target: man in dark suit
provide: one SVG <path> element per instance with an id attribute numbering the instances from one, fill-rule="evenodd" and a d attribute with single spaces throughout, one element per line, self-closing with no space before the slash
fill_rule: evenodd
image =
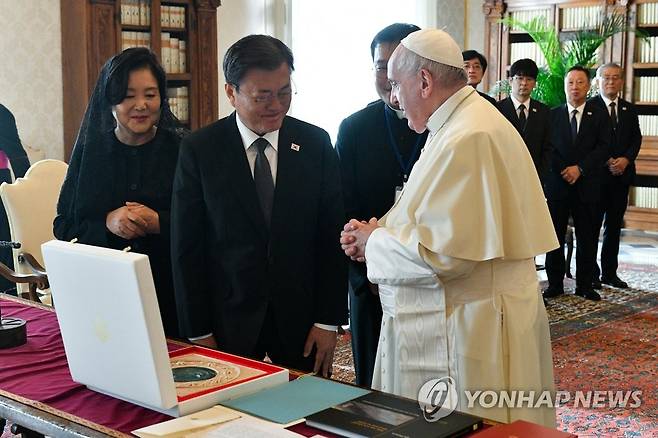
<path id="1" fill-rule="evenodd" d="M 595 287 L 600 287 L 601 282 L 619 288 L 627 288 L 628 284 L 617 276 L 619 243 L 624 214 L 628 203 L 629 187 L 635 175 L 635 160 L 641 147 L 642 139 L 637 110 L 633 104 L 619 97 L 623 84 L 623 71 L 617 63 L 607 63 L 597 69 L 600 93 L 589 101 L 608 113 L 612 125 L 610 154 L 603 171 L 601 203 L 594 229 L 595 240 L 598 240 L 599 231 L 605 216 L 603 239 L 601 253 L 601 272 L 595 262 L 593 283 Z"/>
<path id="2" fill-rule="evenodd" d="M 550 134 L 550 109 L 542 103 L 529 97 L 536 84 L 538 68 L 534 61 L 530 59 L 522 59 L 513 63 L 509 72 L 512 94 L 507 98 L 497 102 L 497 108 L 517 129 L 523 138 L 531 156 L 538 175 L 542 183 L 549 168 L 552 149 Z"/>
<path id="3" fill-rule="evenodd" d="M 552 143 L 554 147 L 550 169 L 545 180 L 545 191 L 548 201 L 548 205 L 560 246 L 546 255 L 546 270 L 550 286 L 542 293 L 546 299 L 563 294 L 563 281 L 565 273 L 564 244 L 566 230 L 569 214 L 573 217 L 577 241 L 576 266 L 577 264 L 576 294 L 590 300 L 600 300 L 599 294 L 592 289 L 593 266 L 596 254 L 596 246 L 593 229 L 596 219 L 597 204 L 600 196 L 601 173 L 609 152 L 610 122 L 604 111 L 585 99 L 590 86 L 589 72 L 581 66 L 574 66 L 568 72 L 564 80 L 567 103 L 551 110 Z"/>
<path id="4" fill-rule="evenodd" d="M 481 54 L 474 50 L 467 50 L 462 52 L 464 63 L 464 70 L 467 76 L 467 84 L 471 86 L 477 90 L 477 88 L 486 72 L 487 66 L 487 59 Z M 496 100 L 487 94 L 479 91 L 478 94 L 494 105 L 496 105 Z"/>
<path id="5" fill-rule="evenodd" d="M 234 113 L 186 137 L 181 146 L 172 199 L 172 256 L 174 281 L 182 333 L 195 343 L 258 359 L 268 356 L 274 363 L 330 376 L 338 326 L 347 321 L 347 266 L 337 240 L 345 219 L 337 156 L 324 130 L 286 115 L 293 92 L 289 76 L 294 68 L 291 50 L 276 38 L 263 35 L 250 35 L 233 44 L 227 51 L 223 63 L 228 98 L 235 109 Z"/>
<path id="6" fill-rule="evenodd" d="M 402 39 L 419 28 L 412 24 L 395 23 L 381 30 L 374 38 L 371 44 L 371 52 L 375 73 L 375 87 L 380 99 L 348 117 L 341 123 L 336 144 L 336 148 L 339 155 L 346 210 L 348 216 L 364 220 L 383 216 L 393 204 L 396 191 L 401 189 L 418 157 L 428 133 L 418 134 L 409 128 L 397 101 L 391 102 L 391 86 L 387 77 L 387 64 L 391 55 Z M 379 338 L 382 313 L 377 286 L 368 281 L 365 263 L 351 262 L 349 267 L 350 327 L 357 384 L 370 387 Z"/>

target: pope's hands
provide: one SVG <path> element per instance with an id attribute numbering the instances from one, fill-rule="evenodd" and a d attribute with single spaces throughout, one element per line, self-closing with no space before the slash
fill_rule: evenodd
<path id="1" fill-rule="evenodd" d="M 109 231 L 123 239 L 130 240 L 147 235 L 148 223 L 140 215 L 130 210 L 127 206 L 123 206 L 112 211 L 106 215 L 106 226 Z"/>
<path id="2" fill-rule="evenodd" d="M 373 217 L 367 222 L 354 219 L 351 220 L 345 225 L 340 238 L 341 247 L 347 256 L 356 261 L 365 262 L 365 247 L 370 234 L 379 227 L 377 219 Z"/>

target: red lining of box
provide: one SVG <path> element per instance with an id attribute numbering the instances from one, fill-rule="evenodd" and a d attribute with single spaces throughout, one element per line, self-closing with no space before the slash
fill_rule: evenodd
<path id="1" fill-rule="evenodd" d="M 198 346 L 190 346 L 169 353 L 170 359 L 189 354 L 197 353 L 209 357 L 221 360 L 262 371 L 269 375 L 285 370 L 284 368 L 227 353 Z M 246 379 L 226 384 L 216 388 L 207 389 L 186 395 L 177 397 L 178 401 L 181 402 L 207 394 L 221 390 L 257 379 L 263 377 L 263 375 L 259 375 L 250 377 Z"/>

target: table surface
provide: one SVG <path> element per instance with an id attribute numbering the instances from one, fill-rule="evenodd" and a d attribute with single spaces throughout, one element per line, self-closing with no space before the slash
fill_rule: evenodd
<path id="1" fill-rule="evenodd" d="M 0 294 L 0 302 L 3 317 L 18 317 L 27 321 L 28 343 L 18 347 L 0 350 L 0 417 L 45 435 L 61 437 L 129 437 L 132 430 L 171 419 L 169 416 L 95 392 L 75 382 L 71 378 L 55 313 L 52 308 L 25 300 Z M 177 342 L 169 342 L 168 346 L 171 352 L 186 345 Z"/>

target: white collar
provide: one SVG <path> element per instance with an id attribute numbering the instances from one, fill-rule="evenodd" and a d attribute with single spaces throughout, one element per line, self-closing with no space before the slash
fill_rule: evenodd
<path id="1" fill-rule="evenodd" d="M 514 105 L 515 110 L 518 110 L 519 107 L 522 103 L 525 107 L 527 111 L 528 110 L 530 109 L 530 103 L 531 99 L 529 98 L 526 100 L 522 102 L 517 100 L 513 95 L 510 95 L 510 97 Z"/>
<path id="2" fill-rule="evenodd" d="M 577 107 L 573 107 L 570 103 L 567 102 L 567 107 L 569 115 L 571 115 L 571 114 L 574 109 L 578 110 L 578 114 L 581 115 L 583 114 L 584 108 L 587 102 L 585 101 L 583 104 Z"/>
<path id="3" fill-rule="evenodd" d="M 236 111 L 236 122 L 243 144 L 244 148 L 247 149 L 252 145 L 254 141 L 261 137 L 250 129 L 242 122 L 239 116 Z M 262 137 L 266 139 L 274 149 L 276 151 L 278 151 L 278 146 L 279 130 L 265 133 Z"/>
<path id="4" fill-rule="evenodd" d="M 611 100 L 604 95 L 602 94 L 600 94 L 601 97 L 605 103 L 606 107 L 609 107 L 612 102 L 614 102 L 616 107 L 618 108 L 619 106 L 619 99 L 618 95 L 614 100 Z"/>

